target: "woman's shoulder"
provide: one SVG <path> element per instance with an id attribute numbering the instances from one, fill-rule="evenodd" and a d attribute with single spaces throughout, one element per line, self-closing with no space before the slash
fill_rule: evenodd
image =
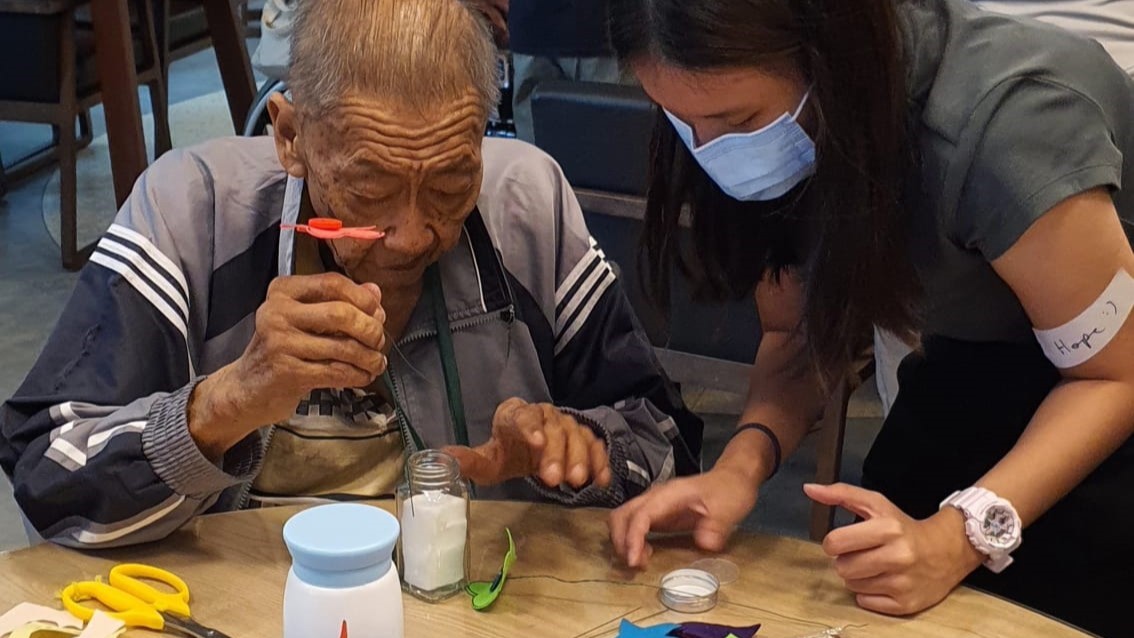
<path id="1" fill-rule="evenodd" d="M 1115 111 L 1134 98 L 1134 85 L 1122 70 L 1098 43 L 1086 37 L 1047 23 L 985 11 L 966 0 L 908 0 L 903 6 L 902 21 L 906 45 L 908 89 L 921 124 L 946 140 L 955 141 L 974 123 L 973 114 L 1022 83 L 1041 83 L 1050 92 L 1060 92 L 1077 96 L 1095 104 L 1103 111 Z M 1013 109 L 1013 100 L 1000 100 L 989 113 Z"/>

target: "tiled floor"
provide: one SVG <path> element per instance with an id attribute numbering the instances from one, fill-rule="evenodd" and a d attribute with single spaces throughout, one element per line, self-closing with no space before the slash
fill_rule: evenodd
<path id="1" fill-rule="evenodd" d="M 33 362 L 77 277 L 60 269 L 58 249 L 44 228 L 41 213 L 41 200 L 48 177 L 47 171 L 15 186 L 0 203 L 0 398 L 10 397 Z M 814 446 L 808 445 L 785 465 L 780 475 L 768 485 L 746 527 L 801 536 L 806 534 L 808 504 L 800 488 L 814 471 Z M 687 393 L 691 405 L 706 418 L 706 465 L 711 465 L 726 442 L 739 410 L 740 397 L 692 388 Z M 869 383 L 852 403 L 845 453 L 844 480 L 856 480 L 862 459 L 878 429 L 880 407 Z M 220 81 L 210 50 L 173 64 L 170 91 L 174 103 L 221 89 Z M 49 140 L 48 128 L 0 123 L 0 154 L 9 161 Z M 25 542 L 24 529 L 7 481 L 0 477 L 0 550 L 22 546 Z M 101 109 L 95 109 L 95 135 L 103 133 Z"/>

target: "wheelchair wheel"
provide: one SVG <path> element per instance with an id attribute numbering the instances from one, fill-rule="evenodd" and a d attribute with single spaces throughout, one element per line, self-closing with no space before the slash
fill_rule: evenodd
<path id="1" fill-rule="evenodd" d="M 288 89 L 286 83 L 281 80 L 268 80 L 260 89 L 246 119 L 242 134 L 249 137 L 262 135 L 266 134 L 267 128 L 270 122 L 267 106 L 271 95 L 278 92 L 284 92 Z"/>

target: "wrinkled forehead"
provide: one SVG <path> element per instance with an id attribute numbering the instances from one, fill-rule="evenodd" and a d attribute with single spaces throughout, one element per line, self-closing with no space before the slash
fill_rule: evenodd
<path id="1" fill-rule="evenodd" d="M 303 117 L 300 126 L 309 148 L 321 160 L 339 169 L 352 164 L 369 164 L 390 169 L 419 171 L 426 170 L 479 170 L 480 146 L 487 117 L 480 99 L 472 90 L 465 95 L 415 104 L 395 99 L 356 95 L 346 97 L 319 117 Z"/>

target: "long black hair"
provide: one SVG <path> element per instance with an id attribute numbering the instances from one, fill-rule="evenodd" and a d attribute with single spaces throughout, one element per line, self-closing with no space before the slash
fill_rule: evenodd
<path id="1" fill-rule="evenodd" d="M 817 174 L 784 197 L 772 202 L 740 202 L 725 195 L 701 168 L 663 116 L 659 116 L 654 136 L 642 258 L 649 289 L 656 300 L 668 307 L 672 274 L 675 270 L 691 278 L 700 297 L 720 300 L 746 297 L 765 276 L 777 278 L 788 268 L 800 273 L 807 293 L 802 324 L 813 364 L 825 384 L 839 379 L 862 352 L 873 324 L 910 338 L 915 334 L 918 282 L 907 252 L 907 223 L 902 204 L 913 154 L 910 150 L 903 48 L 895 0 L 609 0 L 611 41 L 622 62 L 651 61 L 690 71 L 751 67 L 772 70 L 791 64 L 801 69 L 813 86 L 810 102 L 816 118 Z M 681 250 L 678 239 L 684 208 L 692 223 L 693 251 Z"/>

